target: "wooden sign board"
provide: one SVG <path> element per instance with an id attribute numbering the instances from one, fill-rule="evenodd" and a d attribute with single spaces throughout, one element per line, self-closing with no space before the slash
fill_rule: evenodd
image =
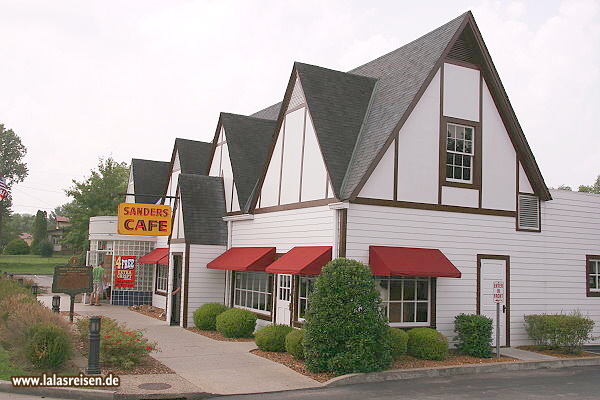
<path id="1" fill-rule="evenodd" d="M 170 206 L 162 205 L 135 203 L 120 203 L 118 209 L 118 233 L 126 235 L 170 236 L 172 225 L 172 211 Z"/>
<path id="2" fill-rule="evenodd" d="M 92 292 L 92 267 L 84 266 L 55 266 L 52 288 L 52 293 L 65 293 L 73 296 L 79 293 L 88 293 Z"/>

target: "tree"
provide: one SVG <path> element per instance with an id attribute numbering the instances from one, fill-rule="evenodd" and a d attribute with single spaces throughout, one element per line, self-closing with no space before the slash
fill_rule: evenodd
<path id="1" fill-rule="evenodd" d="M 6 244 L 14 239 L 18 238 L 21 233 L 32 233 L 33 222 L 35 218 L 32 214 L 26 214 L 12 213 L 7 216 L 5 214 L 4 221 L 4 226 L 0 235 L 0 248 L 4 247 Z"/>
<path id="2" fill-rule="evenodd" d="M 4 125 L 0 123 L 0 177 L 4 177 L 9 188 L 15 184 L 23 181 L 28 174 L 27 165 L 22 161 L 27 152 L 26 148 L 22 143 L 20 138 L 10 129 L 5 129 Z M 2 237 L 3 223 L 4 218 L 11 214 L 12 198 L 10 194 L 0 202 L 0 238 Z"/>
<path id="3" fill-rule="evenodd" d="M 70 244 L 75 251 L 83 251 L 87 249 L 87 242 L 90 217 L 105 215 L 116 215 L 118 206 L 122 197 L 120 194 L 126 191 L 129 174 L 129 166 L 123 162 L 117 162 L 110 157 L 106 159 L 100 158 L 97 170 L 92 170 L 88 178 L 80 182 L 73 180 L 73 186 L 64 192 L 74 200 L 62 206 L 64 210 L 64 215 L 70 218 L 71 224 L 63 242 Z"/>
<path id="4" fill-rule="evenodd" d="M 19 238 L 17 238 L 12 240 L 5 246 L 3 250 L 3 254 L 10 255 L 22 255 L 29 254 L 30 249 L 26 242 Z"/>
<path id="5" fill-rule="evenodd" d="M 47 217 L 47 213 L 44 211 L 38 210 L 34 221 L 33 228 L 33 238 L 31 246 L 31 250 L 32 254 L 40 254 L 40 244 L 47 239 L 47 228 L 48 224 Z"/>
<path id="6" fill-rule="evenodd" d="M 591 193 L 600 194 L 600 175 L 599 175 L 596 180 L 594 184 L 589 186 L 584 185 L 580 185 L 578 189 L 579 192 L 586 192 Z"/>

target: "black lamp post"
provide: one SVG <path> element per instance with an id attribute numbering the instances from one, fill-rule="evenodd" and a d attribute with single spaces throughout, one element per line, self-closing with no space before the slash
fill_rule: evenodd
<path id="1" fill-rule="evenodd" d="M 31 291 L 33 295 L 37 295 L 38 293 L 38 285 L 36 284 L 32 284 L 31 289 Z"/>
<path id="2" fill-rule="evenodd" d="M 56 295 L 52 297 L 52 311 L 56 313 L 59 313 L 60 311 L 60 296 Z"/>
<path id="3" fill-rule="evenodd" d="M 88 366 L 86 372 L 88 374 L 101 374 L 99 357 L 100 355 L 100 332 L 101 320 L 99 316 L 93 316 L 90 318 L 89 331 L 89 341 L 88 362 Z"/>

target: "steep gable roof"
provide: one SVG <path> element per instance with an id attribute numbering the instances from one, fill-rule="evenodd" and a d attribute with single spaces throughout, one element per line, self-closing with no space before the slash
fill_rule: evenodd
<path id="1" fill-rule="evenodd" d="M 237 192 L 241 212 L 247 212 L 248 204 L 257 181 L 267 161 L 270 146 L 273 141 L 276 121 L 221 112 L 220 121 L 217 128 L 217 136 L 221 125 L 224 127 L 229 153 L 230 160 Z"/>
<path id="2" fill-rule="evenodd" d="M 165 186 L 168 182 L 169 170 L 170 166 L 169 162 L 139 159 L 132 159 L 132 169 L 134 185 L 135 203 L 144 203 L 155 204 L 161 197 Z"/>
<path id="3" fill-rule="evenodd" d="M 281 108 L 282 102 L 279 102 L 255 113 L 250 115 L 252 117 L 264 119 L 275 120 L 277 120 Z"/>
<path id="4" fill-rule="evenodd" d="M 225 197 L 223 179 L 219 177 L 212 177 L 194 174 L 181 173 L 178 182 L 180 198 L 180 203 L 183 214 L 184 231 L 186 243 L 208 245 L 227 245 L 227 225 L 222 219 L 226 214 Z"/>
<path id="5" fill-rule="evenodd" d="M 212 144 L 204 142 L 180 138 L 176 138 L 171 163 L 173 163 L 175 154 L 179 154 L 179 160 L 182 173 L 191 174 L 201 174 L 206 175 L 209 167 L 212 149 Z"/>

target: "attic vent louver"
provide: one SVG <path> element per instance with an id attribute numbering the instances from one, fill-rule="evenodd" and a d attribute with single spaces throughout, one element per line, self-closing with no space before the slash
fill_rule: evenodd
<path id="1" fill-rule="evenodd" d="M 518 228 L 528 230 L 540 230 L 540 210 L 539 199 L 537 196 L 531 195 L 519 194 L 518 201 Z"/>

